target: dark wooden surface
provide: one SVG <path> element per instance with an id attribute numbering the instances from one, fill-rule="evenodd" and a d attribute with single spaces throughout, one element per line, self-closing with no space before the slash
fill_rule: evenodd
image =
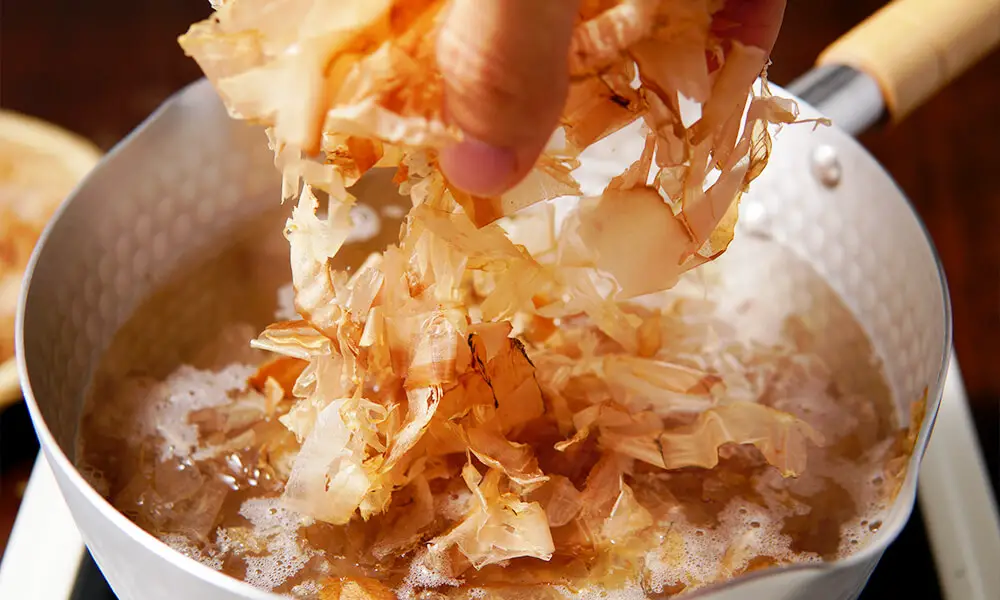
<path id="1" fill-rule="evenodd" d="M 996 474 L 1000 392 L 1000 242 L 1000 171 L 996 171 L 1000 126 L 1000 53 L 993 54 L 901 124 L 888 130 L 867 134 L 861 139 L 894 176 L 924 219 L 941 255 L 951 289 L 955 318 L 955 343 L 992 472 Z M 10 0 L 0 3 L 0 106 L 36 115 L 85 135 L 107 150 L 138 124 L 171 93 L 200 76 L 196 65 L 182 54 L 174 39 L 191 23 L 210 13 L 207 0 Z M 772 78 L 781 85 L 808 69 L 822 48 L 885 3 L 878 0 L 842 0 L 835 2 L 792 0 L 773 57 Z M 26 468 L 4 443 L 5 456 L 0 456 L 0 549 Z"/>

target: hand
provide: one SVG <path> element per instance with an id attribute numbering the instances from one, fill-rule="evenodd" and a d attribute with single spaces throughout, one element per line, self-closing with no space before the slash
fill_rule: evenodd
<path id="1" fill-rule="evenodd" d="M 452 183 L 470 193 L 485 196 L 499 195 L 520 181 L 531 169 L 558 123 L 568 90 L 567 56 L 579 0 L 454 0 L 439 39 L 437 53 L 445 84 L 446 109 L 451 120 L 462 128 L 467 137 L 463 142 L 441 152 L 441 167 Z M 716 33 L 770 51 L 774 46 L 787 0 L 728 0 L 726 7 L 716 16 Z"/>

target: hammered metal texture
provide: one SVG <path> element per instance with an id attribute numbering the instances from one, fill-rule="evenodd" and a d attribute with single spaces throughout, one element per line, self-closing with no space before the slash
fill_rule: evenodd
<path id="1" fill-rule="evenodd" d="M 179 589 L 191 600 L 268 596 L 176 554 L 121 516 L 86 485 L 61 453 L 72 459 L 81 407 L 97 375 L 102 356 L 110 355 L 111 374 L 143 368 L 155 375 L 167 372 L 185 350 L 228 330 L 237 337 L 253 334 L 225 329 L 236 323 L 264 324 L 274 306 L 272 292 L 288 271 L 260 269 L 262 263 L 280 264 L 287 249 L 280 237 L 279 180 L 262 131 L 232 121 L 204 80 L 181 92 L 115 151 L 92 174 L 56 217 L 39 248 L 22 309 L 23 365 L 29 385 L 29 400 L 41 414 L 43 441 L 46 426 L 59 446 L 46 448 L 75 518 L 104 572 L 122 599 L 172 600 Z M 853 312 L 874 343 L 903 417 L 925 387 L 930 389 L 928 415 L 935 414 L 949 335 L 947 300 L 940 271 L 926 236 L 899 190 L 877 164 L 853 139 L 834 129 L 798 125 L 784 128 L 776 137 L 771 164 L 742 203 L 739 236 L 721 268 L 736 288 L 742 276 L 768 282 L 767 302 L 790 308 L 811 306 L 829 288 L 809 283 L 801 264 L 809 263 Z M 855 597 L 889 541 L 895 537 L 913 506 L 913 463 L 896 508 L 871 548 L 843 564 L 759 573 L 698 598 L 838 600 Z M 585 158 L 584 190 L 596 191 L 641 151 L 642 137 L 626 130 Z M 790 262 L 740 261 L 740 248 L 761 237 L 775 240 L 799 259 Z M 816 176 L 810 157 L 820 145 L 840 168 L 839 177 Z M 820 315 L 829 331 L 827 343 L 837 347 L 842 330 L 831 315 Z M 383 224 L 381 246 L 398 231 L 397 224 Z M 930 431 L 930 416 L 920 438 L 921 450 Z M 219 239 L 250 241 L 224 247 Z M 817 116 L 804 106 L 804 117 Z"/>
<path id="2" fill-rule="evenodd" d="M 943 275 L 925 231 L 900 190 L 880 166 L 853 138 L 833 127 L 798 124 L 777 129 L 770 163 L 742 200 L 736 240 L 716 266 L 730 278 L 754 278 L 756 285 L 731 285 L 777 303 L 773 314 L 795 313 L 818 304 L 817 296 L 827 293 L 819 286 L 809 286 L 808 279 L 792 262 L 768 260 L 766 265 L 756 265 L 753 255 L 742 250 L 749 235 L 772 239 L 812 267 L 855 315 L 881 358 L 902 418 L 909 416 L 910 403 L 919 400 L 927 388 L 931 402 L 939 394 L 950 331 L 950 315 Z M 589 149 L 582 161 L 588 172 L 580 177 L 585 193 L 599 193 L 603 186 L 627 165 L 626 157 L 639 156 L 644 138 L 634 127 L 611 136 L 609 146 Z M 824 183 L 824 172 L 813 164 L 817 154 L 824 164 L 835 156 L 839 171 L 839 182 L 832 187 Z M 801 106 L 804 119 L 821 116 L 808 106 Z M 827 333 L 835 337 L 840 331 L 833 323 Z"/>
<path id="3" fill-rule="evenodd" d="M 902 415 L 909 415 L 909 404 L 939 386 L 949 341 L 948 301 L 939 264 L 922 227 L 901 192 L 881 168 L 852 138 L 834 128 L 794 125 L 779 131 L 772 160 L 743 202 L 741 232 L 762 231 L 812 264 L 829 286 L 843 299 L 867 332 L 883 362 Z M 826 186 L 812 164 L 818 148 L 821 154 L 834 151 L 840 166 L 839 184 Z"/>
<path id="4" fill-rule="evenodd" d="M 229 120 L 210 87 L 202 81 L 179 94 L 103 162 L 61 210 L 45 236 L 30 277 L 23 316 L 24 356 L 31 387 L 46 423 L 64 451 L 72 457 L 79 412 L 96 367 L 114 335 L 142 301 L 176 272 L 179 265 L 191 260 L 218 239 L 276 203 L 279 183 L 263 131 Z"/>

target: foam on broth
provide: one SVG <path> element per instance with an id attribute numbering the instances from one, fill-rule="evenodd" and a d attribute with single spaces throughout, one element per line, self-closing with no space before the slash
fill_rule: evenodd
<path id="1" fill-rule="evenodd" d="M 723 446 L 718 468 L 665 471 L 637 467 L 628 480 L 638 502 L 652 514 L 655 524 L 609 549 L 558 554 L 549 561 L 517 559 L 454 576 L 418 544 L 400 553 L 378 553 L 377 544 L 394 525 L 379 517 L 338 527 L 310 520 L 284 508 L 279 498 L 288 466 L 269 462 L 273 449 L 298 442 L 275 418 L 287 405 L 271 406 L 245 383 L 267 356 L 249 348 L 249 341 L 280 312 L 288 313 L 287 252 L 275 212 L 264 217 L 208 260 L 189 266 L 149 300 L 119 332 L 96 379 L 80 428 L 79 469 L 118 509 L 179 552 L 261 588 L 302 598 L 318 598 L 323 588 L 346 577 L 384 582 L 400 597 L 607 597 L 667 597 L 772 565 L 839 559 L 868 544 L 897 488 L 902 428 L 878 359 L 860 324 L 808 264 L 770 240 L 741 236 L 721 260 L 687 276 L 668 296 L 677 300 L 673 316 L 679 333 L 690 320 L 706 320 L 744 346 L 743 364 L 754 363 L 753 372 L 736 372 L 731 355 L 706 338 L 693 352 L 690 340 L 677 346 L 674 359 L 726 377 L 754 377 L 755 400 L 796 415 L 821 432 L 828 443 L 809 449 L 808 468 L 799 479 L 784 479 L 750 447 Z M 460 479 L 432 481 L 438 519 L 431 528 L 436 536 L 464 514 L 472 496 Z M 370 246 L 381 249 L 396 237 L 400 211 L 388 210 Z M 362 262 L 369 248 L 362 243 L 337 255 L 346 264 Z M 572 535 L 573 522 L 553 529 L 553 538 Z M 776 346 L 794 347 L 797 352 L 774 359 Z M 244 432 L 234 438 L 218 434 L 225 429 Z"/>

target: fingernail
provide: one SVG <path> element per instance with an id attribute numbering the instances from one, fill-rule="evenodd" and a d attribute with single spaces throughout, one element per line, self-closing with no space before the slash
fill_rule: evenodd
<path id="1" fill-rule="evenodd" d="M 513 151 L 493 146 L 479 140 L 467 136 L 461 143 L 443 149 L 440 155 L 440 165 L 449 181 L 456 186 L 469 193 L 482 196 L 496 196 L 507 190 L 511 179 L 516 171 L 516 158 Z"/>

